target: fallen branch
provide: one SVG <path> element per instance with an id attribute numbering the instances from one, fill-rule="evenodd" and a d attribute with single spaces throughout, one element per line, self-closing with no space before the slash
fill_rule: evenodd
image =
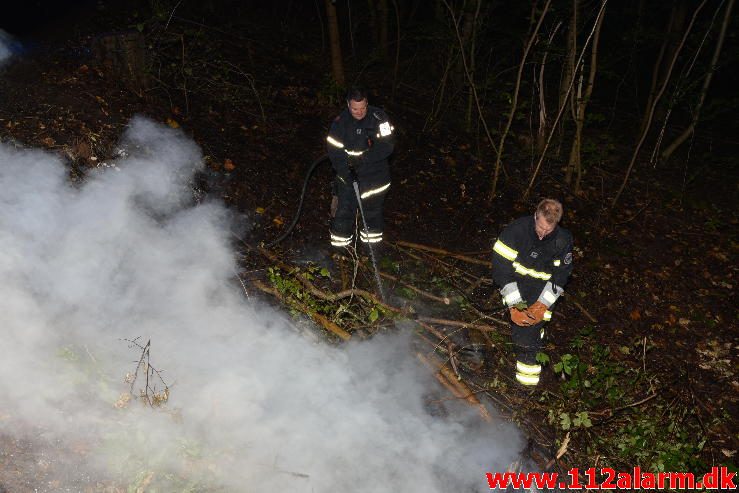
<path id="1" fill-rule="evenodd" d="M 653 399 L 659 395 L 659 393 L 654 393 L 638 401 L 628 404 L 612 409 L 610 408 L 598 411 L 590 411 L 590 414 L 594 416 L 605 416 L 604 421 L 609 419 L 618 412 L 630 408 L 639 406 Z"/>
<path id="2" fill-rule="evenodd" d="M 446 341 L 450 336 L 443 333 L 431 325 L 417 320 L 416 322 L 422 327 L 430 332 L 440 340 L 439 346 L 440 348 L 441 343 Z"/>
<path id="3" fill-rule="evenodd" d="M 337 301 L 355 295 L 384 308 L 389 311 L 397 313 L 401 313 L 401 309 L 389 305 L 380 300 L 376 295 L 365 290 L 353 288 L 334 293 L 328 293 L 317 287 L 302 275 L 294 276 L 312 295 L 325 301 Z M 267 258 L 284 270 L 289 271 L 294 270 L 294 268 L 284 263 L 269 251 L 263 248 L 259 248 L 258 251 Z"/>
<path id="4" fill-rule="evenodd" d="M 431 255 L 427 252 L 424 252 L 425 258 L 411 253 L 409 248 L 403 248 L 402 252 L 409 257 L 421 262 L 425 262 L 431 260 L 441 265 L 448 270 L 457 272 L 461 276 L 466 278 L 470 282 L 480 282 L 480 284 L 492 284 L 492 280 L 487 278 L 477 276 L 455 265 L 450 264 L 438 258 Z M 394 245 L 400 250 L 402 247 L 397 244 Z"/>
<path id="5" fill-rule="evenodd" d="M 438 380 L 458 398 L 463 399 L 473 407 L 477 407 L 480 415 L 486 422 L 491 422 L 492 418 L 489 412 L 476 396 L 474 392 L 465 384 L 456 378 L 456 376 L 446 365 L 433 361 L 418 352 L 417 354 L 418 359 L 433 371 Z"/>
<path id="6" fill-rule="evenodd" d="M 400 284 L 406 288 L 428 299 L 442 303 L 446 305 L 450 305 L 450 299 L 447 297 L 440 297 L 428 292 L 422 290 L 408 283 L 401 281 L 399 278 L 387 273 L 378 270 L 379 275 L 384 278 L 388 279 L 392 281 Z"/>
<path id="7" fill-rule="evenodd" d="M 333 322 L 324 316 L 315 312 L 305 305 L 294 299 L 288 300 L 276 289 L 269 287 L 259 280 L 254 280 L 253 283 L 257 288 L 266 293 L 271 294 L 285 303 L 292 303 L 298 306 L 302 311 L 308 315 L 317 323 L 330 332 L 336 335 L 344 341 L 351 339 L 351 334 L 343 329 Z"/>
<path id="8" fill-rule="evenodd" d="M 453 258 L 467 262 L 492 268 L 492 262 L 478 259 L 461 254 L 447 251 L 443 249 L 420 244 L 403 241 L 398 241 L 394 244 L 413 249 L 426 251 Z"/>
<path id="9" fill-rule="evenodd" d="M 465 322 L 454 320 L 442 319 L 420 316 L 415 319 L 424 322 L 433 323 L 441 325 L 466 328 L 470 328 L 486 332 L 494 331 L 498 333 L 499 329 L 489 325 Z M 506 327 L 510 327 L 508 323 L 500 319 L 489 317 L 490 319 Z"/>

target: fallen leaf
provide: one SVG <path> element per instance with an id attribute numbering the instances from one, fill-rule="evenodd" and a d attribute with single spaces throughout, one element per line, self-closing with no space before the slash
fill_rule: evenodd
<path id="1" fill-rule="evenodd" d="M 632 320 L 636 321 L 641 319 L 641 314 L 639 310 L 638 309 L 634 309 L 636 310 L 631 311 L 630 316 L 631 320 Z"/>
<path id="2" fill-rule="evenodd" d="M 56 144 L 55 140 L 51 137 L 47 137 L 42 140 L 42 142 L 43 144 L 49 147 L 53 146 Z"/>
<path id="3" fill-rule="evenodd" d="M 176 129 L 180 127 L 179 123 L 176 121 L 170 118 L 167 118 L 166 123 L 166 124 L 172 128 Z"/>
<path id="4" fill-rule="evenodd" d="M 273 218 L 273 222 L 277 225 L 280 226 L 284 224 L 284 220 L 279 216 Z"/>
<path id="5" fill-rule="evenodd" d="M 113 405 L 115 408 L 120 409 L 126 408 L 131 399 L 131 394 L 129 393 L 124 393 L 120 395 L 118 399 Z"/>
<path id="6" fill-rule="evenodd" d="M 261 207 L 257 207 L 255 210 L 256 213 L 259 214 L 263 214 L 265 212 L 265 208 Z"/>
<path id="7" fill-rule="evenodd" d="M 224 169 L 229 172 L 235 170 L 236 166 L 235 165 L 231 159 L 226 158 L 224 161 Z"/>

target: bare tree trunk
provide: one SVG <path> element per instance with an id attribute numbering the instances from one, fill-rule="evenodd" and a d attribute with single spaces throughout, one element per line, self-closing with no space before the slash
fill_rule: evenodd
<path id="1" fill-rule="evenodd" d="M 506 125 L 501 135 L 497 148 L 495 165 L 489 200 L 492 200 L 496 193 L 501 161 L 502 154 L 506 138 L 508 134 L 517 109 L 517 104 L 522 75 L 528 56 L 530 50 L 538 36 L 539 30 L 551 4 L 551 0 L 547 0 L 540 17 L 525 47 L 518 69 L 517 75 L 511 106 Z"/>
<path id="2" fill-rule="evenodd" d="M 682 31 L 686 20 L 686 4 L 684 0 L 677 0 L 670 14 L 669 20 L 667 24 L 658 56 L 654 66 L 651 84 L 645 112 L 640 125 L 640 131 L 643 131 L 648 122 L 649 116 L 649 111 L 656 96 L 658 89 L 662 87 L 665 82 L 664 78 L 669 68 L 665 60 L 671 60 L 679 44 L 679 35 Z"/>
<path id="3" fill-rule="evenodd" d="M 557 127 L 557 125 L 564 111 L 574 83 L 574 77 L 567 90 L 564 100 L 564 104 L 560 105 L 557 115 L 552 125 L 552 129 L 547 140 L 525 192 L 522 199 L 527 199 L 530 193 L 543 161 L 546 155 L 547 150 Z M 602 0 L 601 5 L 592 29 L 583 46 L 583 49 L 578 58 L 575 66 L 576 70 L 580 65 L 590 42 L 594 35 L 597 25 L 605 10 L 608 0 Z"/>
<path id="4" fill-rule="evenodd" d="M 490 131 L 486 120 L 485 120 L 476 87 L 470 73 L 466 58 L 463 42 L 459 28 L 459 21 L 448 1 L 449 0 L 440 0 L 448 10 L 451 16 L 460 50 L 465 75 L 471 88 L 474 98 L 479 118 L 483 126 L 488 142 L 495 152 L 497 152 L 497 147 Z"/>
<path id="5" fill-rule="evenodd" d="M 323 20 L 323 16 L 321 14 L 321 10 L 319 0 L 316 0 L 315 4 L 317 16 L 319 20 L 321 29 L 321 54 L 324 55 L 326 46 L 325 39 L 325 29 Z"/>
<path id="6" fill-rule="evenodd" d="M 575 124 L 575 130 L 568 160 L 568 164 L 566 168 L 565 181 L 570 186 L 572 182 L 573 169 L 580 166 L 580 154 L 582 130 L 582 123 L 576 111 L 573 117 Z M 582 90 L 583 80 L 584 65 L 580 67 L 577 86 L 576 97 L 574 98 L 577 102 L 578 108 L 583 96 Z"/>
<path id="7" fill-rule="evenodd" d="M 566 178 L 566 182 L 570 185 L 573 171 L 576 173 L 576 180 L 574 191 L 576 194 L 580 192 L 580 187 L 582 176 L 581 147 L 582 143 L 582 130 L 584 125 L 586 108 L 592 94 L 596 72 L 597 64 L 597 58 L 599 43 L 599 39 L 604 16 L 603 14 L 597 21 L 593 38 L 591 52 L 591 60 L 588 78 L 584 93 L 582 93 L 582 83 L 584 68 L 584 64 L 581 70 L 580 81 L 578 89 L 578 96 L 576 102 L 575 120 L 576 128 L 567 169 Z"/>
<path id="8" fill-rule="evenodd" d="M 665 30 L 660 47 L 653 69 L 649 94 L 647 99 L 646 108 L 650 108 L 654 99 L 658 88 L 662 85 L 659 80 L 662 64 L 669 41 L 670 35 L 675 19 L 676 8 L 673 7 L 667 24 Z M 648 112 L 645 110 L 640 127 L 640 131 L 643 131 L 646 124 Z"/>
<path id="9" fill-rule="evenodd" d="M 400 51 L 400 40 L 401 36 L 400 19 L 400 14 L 398 5 L 397 0 L 392 0 L 393 5 L 395 13 L 396 23 L 396 39 L 395 62 L 394 66 L 391 99 L 393 102 L 395 99 L 397 86 L 398 82 L 398 78 Z"/>
<path id="10" fill-rule="evenodd" d="M 421 4 L 427 5 L 427 0 L 413 0 L 411 5 L 410 10 L 407 16 L 407 21 L 410 25 L 414 22 L 415 18 Z"/>
<path id="11" fill-rule="evenodd" d="M 369 15 L 369 26 L 371 33 L 371 39 L 373 40 L 375 48 L 379 51 L 379 33 L 377 21 L 377 13 L 376 9 L 375 0 L 367 0 Z"/>
<path id="12" fill-rule="evenodd" d="M 571 100 L 565 99 L 571 95 L 570 89 L 576 78 L 577 68 L 575 62 L 578 51 L 577 42 L 579 31 L 578 27 L 579 19 L 579 0 L 572 0 L 572 11 L 569 23 L 567 38 L 567 50 L 562 68 L 562 74 L 560 79 L 559 96 L 559 106 L 566 105 L 569 101 L 571 117 L 574 121 L 574 106 Z M 565 136 L 565 127 L 564 123 L 560 123 L 558 129 L 558 143 L 556 149 L 556 155 L 560 156 Z"/>
<path id="13" fill-rule="evenodd" d="M 551 32 L 547 42 L 547 47 L 542 58 L 538 76 L 539 96 L 539 122 L 536 140 L 536 152 L 541 153 L 544 148 L 547 134 L 549 130 L 549 125 L 547 117 L 546 106 L 545 79 L 544 77 L 546 62 L 553 39 L 562 23 L 560 21 Z"/>
<path id="14" fill-rule="evenodd" d="M 387 60 L 388 56 L 388 49 L 389 45 L 388 36 L 388 24 L 389 12 L 387 0 L 379 0 L 378 10 L 379 8 L 379 41 L 382 58 Z"/>
<path id="15" fill-rule="evenodd" d="M 704 0 L 697 7 L 677 49 L 675 51 L 662 85 L 648 111 L 647 124 L 643 130 L 640 138 L 634 150 L 623 181 L 610 205 L 615 206 L 625 187 L 636 160 L 639 152 L 650 129 L 655 109 L 660 99 L 666 88 L 678 57 L 692 28 L 699 13 L 708 1 Z"/>
<path id="16" fill-rule="evenodd" d="M 471 77 L 474 81 L 476 68 L 476 40 L 477 28 L 482 1 L 483 0 L 477 0 L 474 15 L 468 23 L 468 31 L 466 36 L 463 36 L 463 40 L 469 44 L 469 53 L 468 57 Z M 468 96 L 465 120 L 467 124 L 467 130 L 470 131 L 472 127 L 472 113 L 474 98 L 470 89 Z"/>
<path id="17" fill-rule="evenodd" d="M 706 74 L 697 105 L 693 113 L 693 117 L 689 126 L 662 152 L 661 157 L 663 161 L 667 160 L 674 152 L 694 131 L 697 124 L 704 101 L 711 83 L 714 72 L 717 66 L 724 41 L 728 25 L 730 21 L 734 0 L 729 0 L 725 12 L 723 21 L 715 49 L 712 58 L 709 69 Z"/>
<path id="18" fill-rule="evenodd" d="M 452 43 L 449 49 L 449 56 L 448 56 L 444 71 L 440 80 L 439 86 L 434 96 L 434 100 L 429 114 L 424 124 L 422 131 L 426 131 L 430 124 L 433 125 L 437 119 L 443 107 L 446 91 L 447 84 L 450 78 L 449 74 L 452 68 L 456 63 L 455 58 L 458 51 Z"/>
<path id="19" fill-rule="evenodd" d="M 117 32 L 100 35 L 92 40 L 92 51 L 95 62 L 101 70 L 111 77 L 123 82 L 125 86 L 140 97 L 143 97 L 150 83 L 146 68 L 147 55 L 146 44 L 143 34 L 136 32 Z M 183 80 L 186 80 L 184 76 L 184 38 L 181 36 L 182 50 Z M 187 102 L 187 91 L 183 81 L 183 87 Z"/>
<path id="20" fill-rule="evenodd" d="M 341 87 L 345 87 L 345 76 L 339 31 L 336 10 L 335 6 L 331 0 L 325 0 L 326 11 L 328 20 L 329 35 L 330 41 L 331 54 L 332 76 L 337 85 Z"/>
<path id="21" fill-rule="evenodd" d="M 564 105 L 569 94 L 568 90 L 575 75 L 575 59 L 577 52 L 578 20 L 578 9 L 579 7 L 578 0 L 572 0 L 572 15 L 570 19 L 569 28 L 567 38 L 567 53 L 565 62 L 563 66 L 564 71 L 560 86 L 559 106 Z"/>
<path id="22" fill-rule="evenodd" d="M 531 11 L 529 21 L 529 26 L 527 35 L 531 36 L 530 35 L 532 31 L 535 27 L 537 22 L 536 19 L 537 19 L 536 12 L 538 5 L 538 0 L 533 0 L 531 6 Z"/>

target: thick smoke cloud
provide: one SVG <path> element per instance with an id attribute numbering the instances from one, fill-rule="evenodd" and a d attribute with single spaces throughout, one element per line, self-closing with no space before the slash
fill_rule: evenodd
<path id="1" fill-rule="evenodd" d="M 192 204 L 189 182 L 202 161 L 198 147 L 180 133 L 140 118 L 133 121 L 124 139 L 128 155 L 93 173 L 83 184 L 70 184 L 64 164 L 47 153 L 0 145 L 0 308 L 4 338 L 0 347 L 0 432 L 7 436 L 28 436 L 39 444 L 85 444 L 64 455 L 66 482 L 107 481 L 177 485 L 219 486 L 228 491 L 285 492 L 411 492 L 486 491 L 484 472 L 505 467 L 519 448 L 518 433 L 508 426 L 484 424 L 474 412 L 459 404 L 447 418 L 432 418 L 423 408 L 423 395 L 433 384 L 427 371 L 417 365 L 408 348 L 408 330 L 339 348 L 310 342 L 286 326 L 280 315 L 247 299 L 234 278 L 235 268 L 227 212 L 219 203 Z M 128 388 L 123 376 L 134 370 L 141 351 L 124 341 L 136 338 L 142 344 L 151 339 L 151 361 L 172 388 L 169 401 L 162 409 L 152 409 L 133 401 L 121 409 L 113 405 Z"/>
<path id="2" fill-rule="evenodd" d="M 11 48 L 12 42 L 12 37 L 8 33 L 1 29 L 0 30 L 0 67 L 2 67 L 10 58 L 12 54 Z"/>

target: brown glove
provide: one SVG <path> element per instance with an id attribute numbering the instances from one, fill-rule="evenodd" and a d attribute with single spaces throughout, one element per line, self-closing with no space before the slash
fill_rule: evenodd
<path id="1" fill-rule="evenodd" d="M 518 309 L 512 306 L 509 310 L 512 322 L 517 325 L 522 326 L 528 326 L 533 324 L 532 319 L 527 315 L 527 311 Z"/>
<path id="2" fill-rule="evenodd" d="M 541 302 L 537 301 L 527 308 L 526 313 L 530 319 L 531 324 L 537 324 L 543 321 L 544 315 L 549 308 Z"/>

